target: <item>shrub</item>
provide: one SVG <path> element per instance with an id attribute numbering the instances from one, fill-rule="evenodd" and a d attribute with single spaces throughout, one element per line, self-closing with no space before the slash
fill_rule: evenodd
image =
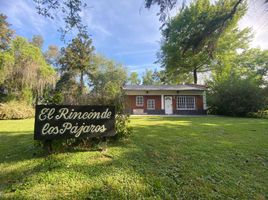
<path id="1" fill-rule="evenodd" d="M 26 104 L 27 103 L 21 102 L 12 101 L 4 104 L 0 104 L 0 119 L 23 119 L 30 118 L 34 117 L 34 111 L 33 107 Z"/>
<path id="2" fill-rule="evenodd" d="M 19 97 L 19 101 L 27 103 L 29 105 L 33 103 L 33 93 L 31 89 L 32 88 L 26 87 L 24 88 L 23 88 L 21 92 L 21 96 Z"/>
<path id="3" fill-rule="evenodd" d="M 53 141 L 53 151 L 64 151 L 64 149 L 75 150 L 75 149 L 84 150 L 88 150 L 101 151 L 106 149 L 107 141 L 111 140 L 115 141 L 128 138 L 131 135 L 132 131 L 132 127 L 129 126 L 129 121 L 130 123 L 129 116 L 127 115 L 121 114 L 117 114 L 119 115 L 116 115 L 116 120 L 115 127 L 116 135 L 108 138 L 86 138 L 88 137 L 80 138 L 76 138 L 57 140 Z M 41 145 L 44 146 L 44 142 L 40 142 Z"/>
<path id="4" fill-rule="evenodd" d="M 267 118 L 268 120 L 268 110 L 261 110 L 257 112 L 251 112 L 247 114 L 248 117 L 259 118 Z"/>
<path id="5" fill-rule="evenodd" d="M 120 114 L 116 116 L 116 136 L 115 134 L 114 139 L 119 139 L 126 138 L 130 136 L 132 132 L 132 128 L 129 126 L 130 120 L 128 115 L 122 114 Z"/>
<path id="6" fill-rule="evenodd" d="M 264 108 L 265 104 L 265 98 L 263 94 L 263 90 L 255 80 L 248 79 L 244 79 L 235 75 L 229 77 L 221 80 L 217 80 L 209 84 L 208 99 L 208 105 L 210 106 L 209 111 L 211 114 L 215 114 L 233 116 L 247 116 L 248 113 L 256 112 Z"/>

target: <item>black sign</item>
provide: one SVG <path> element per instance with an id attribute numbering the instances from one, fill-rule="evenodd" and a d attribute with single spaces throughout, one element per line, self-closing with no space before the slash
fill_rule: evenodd
<path id="1" fill-rule="evenodd" d="M 81 106 L 59 105 L 37 105 L 36 108 L 35 118 L 34 139 L 37 140 L 49 140 L 67 138 L 90 137 L 106 137 L 115 135 L 115 106 Z"/>

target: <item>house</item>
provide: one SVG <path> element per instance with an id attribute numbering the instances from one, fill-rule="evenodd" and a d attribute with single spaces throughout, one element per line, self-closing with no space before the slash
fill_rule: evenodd
<path id="1" fill-rule="evenodd" d="M 186 114 L 193 115 L 197 115 L 206 114 L 206 108 L 207 110 L 206 101 L 206 86 L 202 85 L 190 84 L 183 84 L 179 85 L 161 85 L 157 86 L 153 85 L 127 85 L 123 87 L 123 89 L 126 95 L 126 111 L 131 114 L 163 114 L 170 115 L 175 114 L 182 115 Z"/>

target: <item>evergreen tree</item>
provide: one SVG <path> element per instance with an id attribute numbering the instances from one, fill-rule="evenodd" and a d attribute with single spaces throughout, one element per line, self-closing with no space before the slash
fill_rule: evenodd
<path id="1" fill-rule="evenodd" d="M 42 49 L 44 41 L 43 37 L 40 35 L 34 35 L 31 40 L 31 44 L 32 44 L 37 47 L 41 49 Z"/>
<path id="2" fill-rule="evenodd" d="M 12 39 L 12 37 L 14 33 L 14 31 L 9 28 L 10 24 L 8 24 L 7 19 L 8 18 L 4 15 L 0 13 L 0 51 L 5 50 L 8 48 L 10 43 Z"/>
<path id="3" fill-rule="evenodd" d="M 79 77 L 79 89 L 78 94 L 82 95 L 83 94 L 84 86 L 85 86 L 84 81 L 85 77 L 91 79 L 95 69 L 93 63 L 93 54 L 94 48 L 92 45 L 92 41 L 87 34 L 83 34 L 79 33 L 67 46 L 66 48 L 62 48 L 61 55 L 62 53 L 62 57 L 60 58 L 61 70 L 63 73 L 67 72 L 71 74 L 75 77 Z"/>
<path id="4" fill-rule="evenodd" d="M 136 72 L 132 72 L 129 77 L 128 79 L 128 83 L 131 85 L 138 85 L 142 82 L 141 81 L 138 76 L 138 73 Z"/>

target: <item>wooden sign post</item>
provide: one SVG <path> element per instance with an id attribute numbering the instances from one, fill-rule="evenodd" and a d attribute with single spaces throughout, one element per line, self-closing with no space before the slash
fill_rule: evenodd
<path id="1" fill-rule="evenodd" d="M 71 138 L 88 137 L 86 138 L 100 137 L 98 138 L 113 136 L 115 135 L 115 106 L 82 106 L 60 105 L 37 105 L 36 108 L 35 118 L 34 137 L 35 140 L 41 140 L 45 141 L 45 147 L 47 148 L 48 152 L 52 152 L 52 147 L 51 142 L 56 139 Z"/>

